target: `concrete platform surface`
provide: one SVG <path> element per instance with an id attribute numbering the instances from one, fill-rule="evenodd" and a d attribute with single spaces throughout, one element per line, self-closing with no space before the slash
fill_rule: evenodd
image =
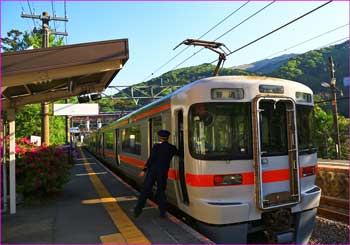
<path id="1" fill-rule="evenodd" d="M 137 192 L 118 177 L 103 166 L 91 155 L 87 152 L 82 152 L 80 158 L 76 159 L 76 163 L 72 169 L 70 181 L 64 187 L 63 191 L 55 198 L 43 204 L 27 205 L 20 204 L 17 208 L 17 213 L 13 215 L 7 214 L 2 214 L 2 231 L 1 244 L 124 244 L 141 244 L 160 243 L 177 244 L 190 243 L 195 244 L 212 242 L 170 214 L 167 214 L 167 218 L 160 218 L 157 207 L 149 201 L 141 216 L 135 219 L 132 212 L 137 199 Z"/>

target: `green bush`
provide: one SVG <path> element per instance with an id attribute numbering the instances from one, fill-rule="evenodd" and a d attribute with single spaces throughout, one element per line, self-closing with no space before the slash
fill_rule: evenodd
<path id="1" fill-rule="evenodd" d="M 16 164 L 17 191 L 23 194 L 25 197 L 33 195 L 38 196 L 43 196 L 57 192 L 61 190 L 64 184 L 68 182 L 72 165 L 69 161 L 68 152 L 65 151 L 57 147 L 46 147 L 45 145 L 38 147 L 32 145 L 29 146 L 23 142 L 18 142 L 21 143 L 16 146 L 17 157 Z"/>

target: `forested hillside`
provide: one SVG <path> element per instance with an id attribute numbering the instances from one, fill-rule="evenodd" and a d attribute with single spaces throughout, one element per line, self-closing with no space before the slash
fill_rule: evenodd
<path id="1" fill-rule="evenodd" d="M 279 56 L 269 59 L 260 60 L 250 64 L 248 64 L 232 67 L 235 69 L 239 69 L 248 71 L 253 72 L 265 74 L 272 72 L 277 69 L 282 65 L 284 64 L 290 59 L 298 55 L 299 54 L 285 54 L 280 56 Z"/>
<path id="2" fill-rule="evenodd" d="M 322 97 L 322 99 L 330 99 L 330 90 L 321 86 L 321 82 L 330 82 L 330 75 L 328 63 L 328 57 L 332 55 L 335 67 L 335 75 L 337 80 L 337 84 L 338 89 L 342 90 L 344 94 L 342 98 L 349 97 L 349 87 L 344 87 L 343 81 L 344 77 L 349 77 L 349 41 L 348 41 L 341 44 L 317 50 L 310 51 L 292 58 L 286 63 L 274 71 L 265 75 L 298 81 L 303 83 L 310 87 L 314 92 Z M 349 100 L 343 100 L 339 94 L 338 96 L 339 102 L 338 100 L 339 113 L 349 118 Z"/>
<path id="3" fill-rule="evenodd" d="M 349 41 L 340 44 L 317 50 L 313 50 L 297 56 L 291 55 L 287 62 L 281 58 L 277 60 L 283 60 L 283 64 L 276 67 L 276 62 L 272 62 L 269 67 L 268 63 L 263 62 L 263 69 L 260 69 L 261 61 L 254 62 L 253 64 L 259 64 L 258 73 L 254 73 L 247 70 L 234 69 L 230 68 L 225 68 L 220 71 L 220 75 L 262 75 L 293 80 L 303 83 L 310 87 L 322 100 L 331 99 L 330 90 L 321 86 L 321 83 L 330 81 L 328 62 L 328 57 L 332 55 L 335 66 L 335 73 L 337 81 L 337 87 L 344 92 L 343 98 L 348 97 L 349 93 L 348 87 L 344 87 L 343 82 L 344 77 L 349 77 L 349 68 Z M 181 86 L 202 78 L 211 76 L 216 66 L 209 64 L 203 64 L 201 65 L 188 67 L 170 71 L 148 81 L 136 85 L 154 85 Z M 338 94 L 339 102 L 338 100 L 339 113 L 349 118 L 349 100 L 344 99 Z M 144 100 L 139 103 L 144 105 L 150 102 L 150 100 Z M 325 103 L 322 107 L 326 109 L 330 109 L 329 104 Z M 124 92 L 130 92 L 127 88 Z M 116 94 L 115 98 L 121 95 Z"/>
<path id="4" fill-rule="evenodd" d="M 203 65 L 194 66 L 190 67 L 182 68 L 165 73 L 158 77 L 143 83 L 136 84 L 137 86 L 150 85 L 157 85 L 170 86 L 168 87 L 175 86 L 182 86 L 199 79 L 207 77 L 211 77 L 216 66 L 209 64 L 201 64 Z M 223 76 L 228 75 L 255 75 L 254 73 L 242 70 L 235 69 L 229 68 L 224 68 L 220 70 L 219 75 Z M 122 97 L 126 94 L 130 94 L 130 88 L 127 88 L 112 97 L 117 98 Z M 134 108 L 150 103 L 153 100 L 149 99 L 144 99 L 139 101 L 139 106 L 134 105 Z M 144 96 L 141 92 L 134 91 L 134 96 Z M 155 88 L 153 92 L 157 93 L 162 89 L 160 88 Z M 127 109 L 131 109 L 130 105 Z M 105 110 L 102 108 L 103 112 Z M 167 92 L 170 93 L 170 90 Z M 166 92 L 162 94 L 166 94 Z"/>

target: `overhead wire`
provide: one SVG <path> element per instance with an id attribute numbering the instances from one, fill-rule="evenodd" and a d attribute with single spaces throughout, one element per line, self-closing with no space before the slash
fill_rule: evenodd
<path id="1" fill-rule="evenodd" d="M 306 40 L 296 44 L 284 49 L 274 53 L 270 55 L 263 59 L 267 59 L 283 52 L 287 51 L 291 49 L 299 46 L 316 39 L 328 34 L 345 27 L 349 25 L 350 24 L 345 24 L 343 25 L 338 27 L 323 33 Z"/>
<path id="2" fill-rule="evenodd" d="M 203 34 L 199 37 L 196 39 L 201 39 L 225 21 L 245 6 L 251 1 L 249 0 L 243 4 L 228 15 L 216 24 Z M 167 65 L 181 54 L 189 48 L 189 46 L 188 46 L 184 48 L 174 56 L 171 58 L 166 62 L 149 75 L 143 79 L 143 83 L 161 69 Z"/>
<path id="3" fill-rule="evenodd" d="M 33 33 L 33 28 L 35 27 L 31 28 L 31 27 L 28 19 L 26 19 L 27 24 L 29 28 L 28 30 L 32 33 Z M 23 14 L 24 13 L 26 12 L 23 6 L 21 0 L 20 3 Z"/>
<path id="4" fill-rule="evenodd" d="M 241 25 L 256 15 L 264 10 L 270 6 L 277 1 L 272 1 L 257 11 L 252 14 L 242 21 L 215 39 L 213 40 L 216 41 L 226 35 L 230 32 L 234 30 Z M 206 48 L 201 48 L 190 56 L 188 57 L 170 70 L 173 70 L 177 68 L 181 65 L 185 63 L 188 60 L 196 55 L 200 52 Z"/>
<path id="5" fill-rule="evenodd" d="M 54 3 L 53 0 L 51 0 L 52 14 L 53 18 L 56 14 L 55 13 Z M 56 22 L 57 21 L 53 20 L 54 28 L 55 32 L 57 29 Z M 54 40 L 56 40 L 56 35 L 54 35 Z"/>
<path id="6" fill-rule="evenodd" d="M 51 0 L 52 14 L 53 16 L 57 15 L 55 13 L 54 2 L 55 1 Z M 53 21 L 54 25 L 55 31 L 57 30 L 56 25 L 56 21 L 55 20 Z"/>
<path id="7" fill-rule="evenodd" d="M 31 7 L 30 4 L 29 0 L 27 0 L 27 2 L 30 12 L 31 15 L 33 15 L 33 12 Z M 33 20 L 34 27 L 36 30 L 36 24 L 34 19 L 31 20 Z"/>
<path id="8" fill-rule="evenodd" d="M 67 17 L 67 11 L 66 0 L 64 0 L 64 15 L 66 19 Z M 65 32 L 67 32 L 67 23 L 65 20 L 64 24 L 65 22 Z M 67 45 L 68 44 L 68 40 L 67 36 L 65 36 L 66 44 Z"/>
<path id="9" fill-rule="evenodd" d="M 230 52 L 227 56 L 228 56 L 241 50 L 249 46 L 274 33 L 297 21 L 318 10 L 323 7 L 324 7 L 334 1 L 332 0 L 331 0 L 315 8 L 300 16 L 273 30 L 246 44 Z"/>
<path id="10" fill-rule="evenodd" d="M 315 49 L 319 49 L 327 47 L 331 45 L 342 41 L 349 40 L 349 37 L 344 37 L 335 41 L 333 41 L 325 45 L 320 46 L 317 48 Z"/>
<path id="11" fill-rule="evenodd" d="M 318 10 L 323 7 L 324 7 L 334 1 L 332 0 L 331 0 L 317 7 L 298 17 L 269 32 L 242 46 L 228 53 L 226 56 L 230 56 L 230 55 L 239 51 L 251 45 L 276 32 L 297 21 Z M 210 63 L 214 63 L 218 61 L 218 59 L 215 60 Z"/>

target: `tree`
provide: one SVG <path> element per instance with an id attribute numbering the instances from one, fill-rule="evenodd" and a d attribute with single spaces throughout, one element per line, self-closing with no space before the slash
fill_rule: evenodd
<path id="1" fill-rule="evenodd" d="M 42 46 L 42 36 L 40 32 L 41 31 L 34 31 L 30 32 L 26 31 L 24 33 L 18 30 L 14 29 L 13 29 L 8 32 L 7 33 L 7 37 L 3 38 L 1 38 L 2 45 L 2 49 L 6 52 L 11 52 L 24 50 L 32 46 L 34 48 L 41 48 Z M 49 45 L 50 47 L 61 46 L 65 43 L 63 37 L 56 38 L 54 35 L 50 35 L 49 40 Z"/>
<path id="2" fill-rule="evenodd" d="M 28 137 L 30 135 L 41 135 L 41 108 L 40 104 L 30 104 L 32 105 L 27 105 L 17 111 L 16 116 L 16 138 Z M 2 45 L 3 45 L 2 49 L 6 52 L 12 52 L 24 50 L 31 46 L 34 48 L 40 48 L 42 43 L 42 38 L 40 33 L 36 31 L 30 32 L 26 31 L 23 33 L 18 30 L 13 29 L 8 32 L 6 38 L 1 38 Z M 50 140 L 51 144 L 61 144 L 65 142 L 65 121 L 63 117 L 57 117 L 51 116 L 50 119 Z M 50 47 L 63 45 L 63 37 L 56 39 L 54 35 L 50 35 L 49 40 L 49 45 Z"/>
<path id="3" fill-rule="evenodd" d="M 318 148 L 318 157 L 323 158 L 333 158 L 336 156 L 335 147 L 335 143 L 333 137 L 334 133 L 333 120 L 333 116 L 331 112 L 324 111 L 320 107 L 316 105 L 314 109 L 314 124 L 315 136 L 314 140 L 316 145 Z M 344 116 L 338 116 L 339 131 L 341 144 L 341 159 L 348 159 L 349 155 L 349 150 L 348 146 L 349 138 L 348 131 L 349 127 L 349 123 Z"/>
<path id="4" fill-rule="evenodd" d="M 30 46 L 29 43 L 24 42 L 23 33 L 17 30 L 13 29 L 8 32 L 7 33 L 7 37 L 5 38 L 1 38 L 2 45 L 2 49 L 6 52 L 11 52 L 23 50 L 27 49 Z"/>

